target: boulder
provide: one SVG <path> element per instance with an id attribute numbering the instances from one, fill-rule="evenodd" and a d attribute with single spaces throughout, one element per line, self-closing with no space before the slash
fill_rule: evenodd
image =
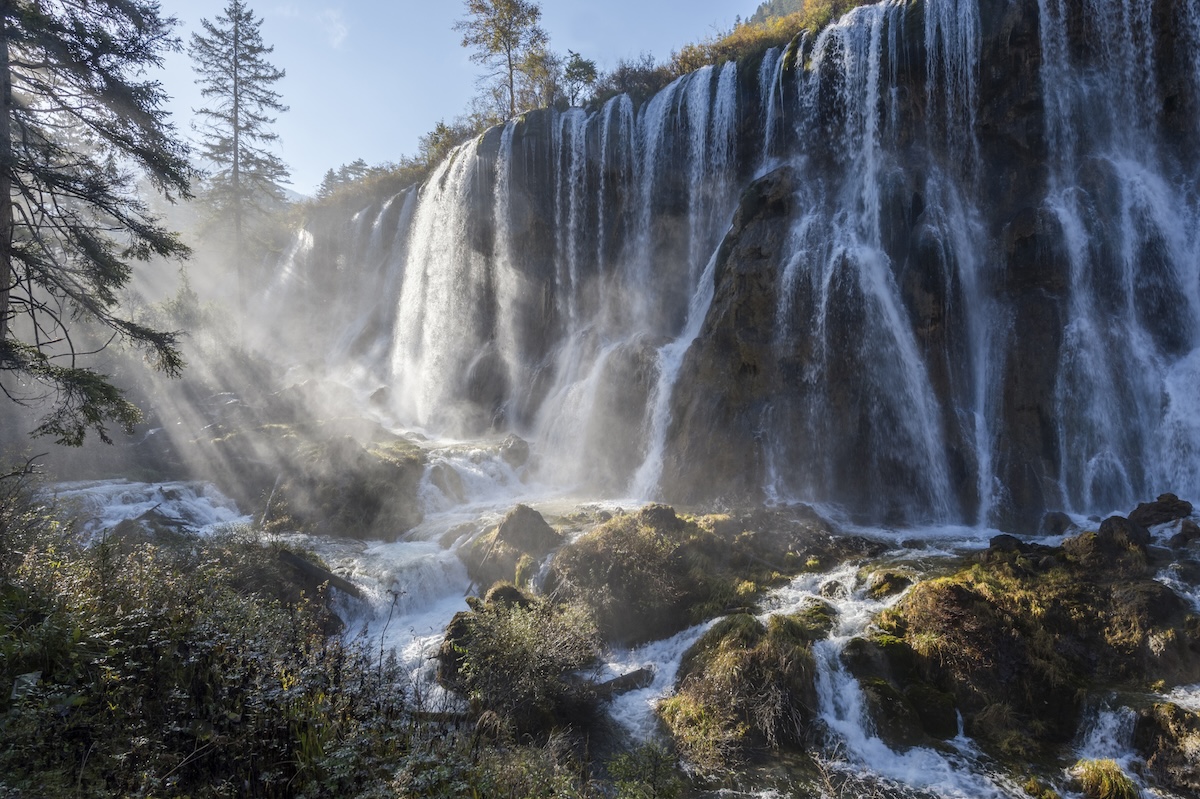
<path id="1" fill-rule="evenodd" d="M 468 547 L 460 548 L 459 553 L 466 565 L 471 578 L 480 585 L 489 586 L 498 581 L 519 580 L 533 571 L 528 564 L 538 562 L 563 543 L 563 538 L 536 510 L 524 505 L 518 505 L 508 513 L 497 527 L 479 537 Z"/>
<path id="2" fill-rule="evenodd" d="M 1165 524 L 1189 517 L 1193 511 L 1192 503 L 1180 499 L 1172 493 L 1167 493 L 1159 496 L 1156 501 L 1149 503 L 1140 503 L 1134 511 L 1130 513 L 1128 517 L 1129 521 L 1142 527 L 1147 528 L 1160 524 Z"/>
<path id="3" fill-rule="evenodd" d="M 906 590 L 913 582 L 910 576 L 887 570 L 873 573 L 868 590 L 870 596 L 878 600 L 893 596 Z"/>
<path id="4" fill-rule="evenodd" d="M 544 554 L 561 543 L 561 536 L 545 520 L 539 512 L 523 504 L 519 504 L 504 517 L 497 530 L 497 541 L 530 554 Z"/>
<path id="5" fill-rule="evenodd" d="M 1200 715 L 1170 703 L 1160 703 L 1140 711 L 1134 731 L 1134 748 L 1145 761 L 1147 770 L 1156 784 L 1180 795 L 1200 795 L 1200 728 Z"/>
<path id="6" fill-rule="evenodd" d="M 1181 549 L 1186 547 L 1192 542 L 1200 539 L 1200 525 L 1190 519 L 1184 519 L 1180 526 L 1179 532 L 1174 535 L 1169 539 L 1168 543 L 1172 548 Z"/>
<path id="7" fill-rule="evenodd" d="M 528 462 L 530 455 L 530 447 L 526 441 L 515 435 L 509 435 L 500 446 L 500 456 L 509 466 L 515 469 L 522 467 Z"/>
<path id="8" fill-rule="evenodd" d="M 1071 518 L 1067 514 L 1060 511 L 1052 511 L 1045 514 L 1039 527 L 1039 535 L 1046 537 L 1053 537 L 1065 534 L 1070 529 L 1075 526 Z"/>
<path id="9" fill-rule="evenodd" d="M 1099 529 L 1098 538 L 1105 544 L 1111 544 L 1118 548 L 1135 548 L 1143 550 L 1149 545 L 1151 538 L 1145 527 L 1132 520 L 1119 516 L 1112 516 L 1102 522 Z"/>

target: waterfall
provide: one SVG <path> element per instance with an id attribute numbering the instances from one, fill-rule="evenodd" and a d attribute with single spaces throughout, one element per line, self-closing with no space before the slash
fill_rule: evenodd
<path id="1" fill-rule="evenodd" d="M 682 76 L 642 103 L 622 94 L 597 107 L 533 111 L 456 148 L 422 186 L 380 199 L 335 226 L 311 223 L 281 260 L 267 290 L 268 317 L 301 307 L 315 325 L 300 353 L 325 345 L 326 362 L 365 396 L 389 386 L 388 423 L 455 440 L 519 434 L 534 446 L 538 480 L 603 495 L 674 498 L 681 484 L 703 486 L 712 496 L 837 504 L 862 521 L 1027 525 L 1049 506 L 1083 514 L 1121 510 L 1162 491 L 1200 492 L 1197 340 L 1200 335 L 1200 180 L 1192 153 L 1200 104 L 1200 0 L 1157 10 L 1151 0 L 1028 0 L 994 6 L 967 0 L 888 1 L 867 6 L 752 63 L 715 65 Z M 759 192 L 769 181 L 788 186 L 787 208 L 764 234 Z M 720 425 L 725 445 L 699 453 L 713 425 Z M 765 261 L 751 276 L 745 258 Z"/>
<path id="2" fill-rule="evenodd" d="M 1064 228 L 1070 267 L 1070 298 L 1057 390 L 1062 490 L 1067 506 L 1077 510 L 1124 508 L 1149 493 L 1170 489 L 1187 493 L 1200 489 L 1193 469 L 1180 463 L 1174 453 L 1196 440 L 1196 424 L 1180 418 L 1178 388 L 1197 343 L 1200 208 L 1193 188 L 1198 177 L 1195 164 L 1177 163 L 1162 147 L 1158 121 L 1147 98 L 1158 97 L 1152 3 L 1142 0 L 1090 4 L 1083 33 L 1088 49 L 1081 55 L 1072 50 L 1065 7 L 1054 0 L 1042 1 L 1043 78 L 1050 149 L 1050 186 L 1047 204 Z M 1195 24 L 1194 7 L 1180 8 L 1186 32 Z"/>

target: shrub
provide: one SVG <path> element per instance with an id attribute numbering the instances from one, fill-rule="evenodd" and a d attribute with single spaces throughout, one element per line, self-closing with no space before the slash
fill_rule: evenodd
<path id="1" fill-rule="evenodd" d="M 1115 761 L 1108 759 L 1102 760 L 1080 760 L 1072 770 L 1073 776 L 1079 781 L 1083 795 L 1089 799 L 1139 799 L 1140 793 L 1130 778 L 1126 775 Z"/>
<path id="2" fill-rule="evenodd" d="M 31 533 L 19 565 L 0 579 L 0 697 L 8 713 L 0 730 L 0 769 L 11 787 L 34 789 L 38 796 L 176 795 L 209 796 L 326 796 L 353 793 L 386 778 L 386 761 L 404 751 L 407 732 L 399 670 L 362 644 L 325 636 L 328 612 L 321 598 L 295 595 L 274 550 L 237 531 L 207 539 L 183 536 L 169 545 L 142 540 L 133 548 L 116 535 L 88 549 L 65 533 L 70 525 L 45 524 L 37 534 Z M 9 688 L 23 675 L 23 690 L 11 701 Z"/>
<path id="3" fill-rule="evenodd" d="M 681 662 L 678 693 L 661 703 L 658 710 L 686 758 L 705 772 L 718 772 L 738 760 L 748 743 L 758 742 L 772 748 L 801 742 L 815 706 L 815 666 L 808 644 L 823 633 L 808 627 L 800 617 L 772 616 L 765 625 L 749 614 L 735 614 L 715 624 L 685 655 Z"/>
<path id="4" fill-rule="evenodd" d="M 614 780 L 618 799 L 678 799 L 683 795 L 684 783 L 680 776 L 674 756 L 662 746 L 652 743 L 640 746 L 631 751 L 617 756 L 609 765 L 609 771 Z"/>
<path id="5" fill-rule="evenodd" d="M 453 647 L 459 660 L 453 686 L 467 695 L 479 712 L 494 711 L 507 726 L 519 732 L 544 731 L 587 715 L 591 703 L 586 690 L 564 678 L 591 663 L 597 655 L 599 642 L 593 617 L 580 605 L 554 605 L 544 599 L 521 596 L 523 601 L 494 601 L 477 604 L 477 609 L 456 621 Z M 520 594 L 510 586 L 507 593 Z M 489 595 L 499 594 L 495 588 Z"/>

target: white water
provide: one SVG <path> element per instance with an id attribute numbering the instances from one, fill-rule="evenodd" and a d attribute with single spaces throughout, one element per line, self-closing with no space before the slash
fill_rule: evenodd
<path id="1" fill-rule="evenodd" d="M 393 237 L 382 226 L 401 198 L 356 216 L 345 255 L 389 276 L 362 291 L 392 300 L 378 348 L 384 368 L 339 362 L 368 327 L 357 318 L 330 361 L 334 369 L 368 369 L 356 384 L 393 387 L 389 417 L 401 426 L 464 440 L 430 447 L 431 470 L 421 488 L 429 519 L 412 541 L 351 551 L 340 566 L 373 588 L 369 627 L 419 675 L 468 586 L 455 557 L 434 543 L 461 524 L 460 542 L 520 498 L 543 499 L 568 491 L 653 497 L 671 451 L 671 414 L 686 356 L 701 338 L 714 296 L 715 255 L 747 176 L 788 165 L 797 175 L 796 213 L 780 260 L 773 344 L 781 364 L 798 350 L 806 355 L 756 416 L 767 493 L 775 502 L 866 503 L 869 516 L 941 525 L 921 532 L 930 556 L 983 546 L 1005 490 L 995 474 L 1005 452 L 1005 351 L 1017 334 L 994 255 L 999 248 L 980 176 L 980 17 L 974 0 L 930 0 L 924 10 L 925 64 L 923 141 L 903 152 L 894 143 L 906 120 L 900 71 L 907 4 L 891 1 L 856 10 L 800 47 L 808 70 L 785 74 L 782 50 L 768 53 L 756 75 L 763 134 L 757 162 L 738 164 L 740 114 L 736 66 L 710 67 L 678 80 L 640 107 L 620 96 L 597 109 L 546 113 L 545 133 L 519 136 L 516 122 L 459 148 L 419 191 L 408 192 Z M 1173 164 L 1162 151 L 1157 121 L 1140 98 L 1156 96 L 1148 0 L 1090 1 L 1084 49 L 1068 39 L 1061 0 L 1041 0 L 1042 81 L 1050 159 L 1047 194 L 1028 201 L 1057 218 L 1071 273 L 1054 404 L 1062 504 L 1077 515 L 1125 508 L 1165 490 L 1200 495 L 1200 204 L 1194 163 Z M 960 738 L 949 752 L 889 750 L 868 730 L 854 684 L 837 663 L 840 646 L 877 608 L 850 590 L 836 638 L 821 646 L 823 719 L 842 743 L 843 764 L 943 796 L 1015 795 Z M 891 214 L 919 192 L 920 216 L 910 230 L 937 256 L 926 260 L 948 342 L 945 354 L 916 332 L 905 263 L 895 260 Z M 705 628 L 612 657 L 612 675 L 656 664 L 655 685 L 617 700 L 613 715 L 638 736 L 653 730 L 652 703 L 670 689 L 679 655 Z M 535 465 L 515 471 L 473 438 L 512 431 L 532 441 Z M 314 246 L 304 233 L 279 267 L 273 290 L 288 296 Z M 1200 87 L 1200 0 L 1178 3 L 1179 29 L 1192 32 L 1196 84 Z M 777 595 L 769 607 L 781 613 L 818 589 L 807 577 Z M 531 224 L 551 225 L 552 253 L 529 252 Z M 949 454 L 961 455 L 975 497 L 957 485 Z M 860 530 L 899 542 L 916 532 Z M 403 587 L 389 625 L 393 587 Z"/>
<path id="2" fill-rule="evenodd" d="M 1185 422 L 1181 414 L 1198 386 L 1194 372 L 1197 338 L 1200 209 L 1195 192 L 1195 165 L 1175 165 L 1164 160 L 1156 121 L 1143 98 L 1157 96 L 1149 0 L 1089 4 L 1087 37 L 1094 48 L 1087 63 L 1075 62 L 1069 43 L 1060 0 L 1042 0 L 1042 51 L 1047 120 L 1053 154 L 1049 205 L 1066 231 L 1071 271 L 1070 317 L 1060 372 L 1058 396 L 1064 499 L 1074 509 L 1124 506 L 1164 485 L 1184 494 L 1200 489 L 1194 462 L 1186 454 L 1197 438 L 1195 415 Z M 1196 4 L 1180 4 L 1181 25 L 1186 31 L 1196 25 Z M 1164 418 L 1164 394 L 1170 399 Z"/>
<path id="3" fill-rule="evenodd" d="M 526 473 L 505 463 L 498 447 L 441 442 L 428 444 L 429 467 L 453 470 L 462 484 L 463 501 L 452 502 L 425 478 L 426 521 L 397 543 L 369 542 L 291 534 L 282 540 L 316 551 L 331 568 L 363 589 L 365 600 L 339 597 L 338 611 L 349 623 L 349 635 L 365 631 L 369 646 L 394 653 L 425 710 L 456 710 L 461 701 L 437 686 L 433 676 L 444 631 L 454 614 L 467 609 L 465 598 L 473 588 L 456 551 L 498 521 L 516 501 L 534 502 L 548 514 L 598 506 L 556 496 L 551 487 L 525 482 Z M 848 563 L 828 573 L 806 573 L 763 598 L 758 618 L 765 622 L 771 615 L 795 613 L 813 602 L 832 603 L 838 614 L 830 637 L 812 646 L 817 665 L 818 715 L 828 734 L 822 758 L 827 767 L 869 784 L 949 799 L 1022 796 L 1014 782 L 998 773 L 962 734 L 938 750 L 917 747 L 902 752 L 889 747 L 872 730 L 859 684 L 841 664 L 840 653 L 850 640 L 867 632 L 876 614 L 902 598 L 870 599 L 860 563 Z M 147 484 L 122 481 L 58 484 L 49 492 L 89 520 L 83 529 L 94 533 L 155 508 L 164 515 L 188 520 L 191 527 L 205 533 L 218 525 L 253 523 L 209 485 L 189 483 Z M 681 657 L 717 620 L 633 649 L 610 652 L 592 677 L 607 679 L 648 667 L 655 675 L 650 685 L 615 698 L 608 708 L 612 718 L 636 740 L 649 740 L 659 734 L 655 705 L 673 691 Z M 900 548 L 874 561 L 874 568 L 935 569 L 938 561 L 984 547 L 993 531 L 958 527 L 925 528 L 894 531 L 848 527 L 842 534 L 920 542 L 918 549 Z M 1132 769 L 1131 736 L 1133 712 L 1107 703 L 1095 708 L 1083 728 L 1076 749 L 1079 758 L 1112 758 Z M 1165 699 L 1200 712 L 1200 686 L 1178 688 Z M 1200 607 L 1199 591 L 1168 571 L 1159 577 Z"/>
<path id="4" fill-rule="evenodd" d="M 154 521 L 201 534 L 209 534 L 220 528 L 250 522 L 250 518 L 239 513 L 235 504 L 211 484 L 193 482 L 146 483 L 123 480 L 84 481 L 55 484 L 46 491 L 46 496 L 67 510 L 73 517 L 83 520 L 82 533 L 93 539 L 127 520 L 136 520 L 144 516 Z"/>

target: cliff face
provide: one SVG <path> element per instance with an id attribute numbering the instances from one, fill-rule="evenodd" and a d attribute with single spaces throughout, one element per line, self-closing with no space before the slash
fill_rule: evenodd
<path id="1" fill-rule="evenodd" d="M 511 429 L 535 441 L 548 480 L 685 502 L 770 499 L 833 502 L 871 521 L 1024 522 L 1047 507 L 1105 510 L 1161 490 L 1200 491 L 1200 349 L 1199 197 L 1200 8 L 1163 0 L 931 0 L 860 7 L 823 33 L 757 59 L 688 75 L 639 108 L 622 96 L 600 109 L 532 113 L 458 150 L 424 187 L 371 209 L 280 267 L 281 282 L 297 286 L 338 263 L 340 288 L 323 313 L 360 373 L 390 387 L 395 420 L 461 436 Z"/>

